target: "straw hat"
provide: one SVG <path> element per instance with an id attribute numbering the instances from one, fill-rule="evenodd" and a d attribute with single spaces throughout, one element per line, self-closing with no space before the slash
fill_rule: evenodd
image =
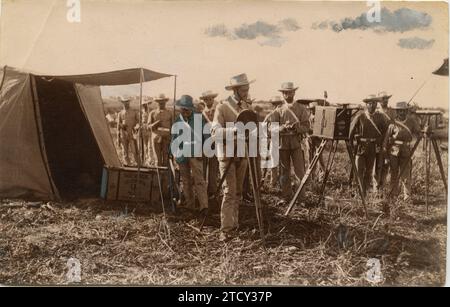
<path id="1" fill-rule="evenodd" d="M 278 90 L 281 92 L 295 91 L 299 88 L 297 87 L 295 87 L 293 82 L 284 82 L 283 84 L 282 82 L 281 88 Z"/>
<path id="2" fill-rule="evenodd" d="M 226 91 L 227 90 L 231 90 L 237 87 L 245 85 L 248 85 L 254 82 L 256 80 L 253 80 L 249 81 L 246 74 L 244 73 L 239 75 L 238 75 L 231 78 L 230 80 L 230 84 L 227 86 L 225 86 Z"/>
<path id="3" fill-rule="evenodd" d="M 200 97 L 201 101 L 202 100 L 206 98 L 210 98 L 208 97 L 214 98 L 218 96 L 218 93 L 216 93 L 210 90 L 203 92 Z"/>
<path id="4" fill-rule="evenodd" d="M 120 102 L 124 103 L 132 101 L 131 100 L 131 98 L 127 96 L 120 96 L 119 101 L 120 99 Z"/>
<path id="5" fill-rule="evenodd" d="M 161 94 L 154 98 L 154 101 L 159 102 L 166 102 L 170 99 L 166 96 L 164 95 L 166 94 Z"/>
<path id="6" fill-rule="evenodd" d="M 147 97 L 143 100 L 142 105 L 151 104 L 153 102 L 153 98 L 151 97 Z"/>
<path id="7" fill-rule="evenodd" d="M 372 94 L 370 95 L 369 95 L 365 98 L 363 100 L 364 103 L 372 102 L 376 102 L 380 101 L 380 99 L 377 95 L 373 94 Z"/>
<path id="8" fill-rule="evenodd" d="M 388 99 L 392 97 L 392 95 L 388 95 L 386 91 L 383 91 L 378 93 L 378 97 L 381 99 Z"/>
<path id="9" fill-rule="evenodd" d="M 282 98 L 280 97 L 282 96 L 275 96 L 271 97 L 269 101 L 270 103 L 276 105 L 274 104 L 279 104 L 283 103 L 284 99 Z"/>
<path id="10" fill-rule="evenodd" d="M 409 109 L 409 107 L 407 103 L 408 102 L 402 101 L 401 102 L 397 102 L 392 109 L 400 110 L 404 109 L 403 110 Z"/>

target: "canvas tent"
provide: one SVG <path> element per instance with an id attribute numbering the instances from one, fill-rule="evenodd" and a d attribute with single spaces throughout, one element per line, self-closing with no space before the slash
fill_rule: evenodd
<path id="1" fill-rule="evenodd" d="M 171 76 L 170 75 L 139 68 L 95 74 L 60 76 L 41 75 L 25 72 L 9 67 L 4 67 L 0 72 L 0 198 L 15 198 L 22 197 L 44 199 L 56 199 L 86 196 L 99 196 L 102 170 L 104 165 L 115 167 L 121 167 L 106 121 L 100 89 L 101 85 L 125 85 L 145 82 Z"/>

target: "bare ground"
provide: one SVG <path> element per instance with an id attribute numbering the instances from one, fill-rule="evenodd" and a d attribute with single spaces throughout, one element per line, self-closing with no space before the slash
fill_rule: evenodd
<path id="1" fill-rule="evenodd" d="M 214 215 L 208 219 L 202 232 L 198 232 L 198 221 L 186 212 L 168 213 L 169 236 L 163 230 L 161 204 L 106 203 L 96 198 L 61 203 L 49 202 L 28 202 L 17 200 L 3 200 L 0 209 L 0 283 L 27 285 L 67 284 L 68 258 L 76 258 L 81 262 L 81 284 L 206 285 L 442 285 L 445 281 L 447 202 L 436 164 L 432 162 L 431 193 L 428 215 L 424 201 L 425 192 L 422 159 L 416 159 L 414 163 L 414 203 L 393 203 L 390 217 L 382 214 L 380 201 L 370 195 L 368 202 L 369 220 L 365 219 L 355 190 L 346 186 L 349 170 L 346 156 L 340 150 L 326 190 L 325 205 L 317 206 L 314 189 L 310 187 L 303 205 L 297 206 L 288 217 L 283 216 L 286 207 L 276 207 L 279 196 L 269 187 L 265 187 L 262 197 L 268 208 L 270 220 L 270 233 L 263 248 L 256 226 L 254 208 L 249 202 L 241 207 L 239 236 L 226 243 L 218 241 L 219 215 Z M 379 259 L 381 266 L 381 283 L 367 281 L 368 261 L 372 258 Z M 447 165 L 447 153 L 443 163 Z"/>

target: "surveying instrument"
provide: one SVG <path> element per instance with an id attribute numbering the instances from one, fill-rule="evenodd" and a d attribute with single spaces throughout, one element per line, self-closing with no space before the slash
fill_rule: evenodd
<path id="1" fill-rule="evenodd" d="M 321 138 L 322 140 L 301 181 L 285 213 L 285 217 L 291 212 L 303 190 L 305 185 L 320 159 L 327 144 L 332 143 L 326 164 L 324 176 L 320 191 L 319 205 L 324 197 L 325 187 L 331 170 L 333 165 L 335 155 L 340 141 L 345 141 L 348 156 L 350 160 L 353 173 L 357 175 L 353 145 L 349 138 L 350 126 L 352 116 L 360 109 L 350 108 L 348 104 L 343 104 L 338 106 L 316 106 L 314 125 L 313 128 L 313 136 Z M 356 175 L 358 191 L 362 201 L 363 208 L 366 218 L 368 218 L 365 197 L 362 184 L 360 177 Z"/>

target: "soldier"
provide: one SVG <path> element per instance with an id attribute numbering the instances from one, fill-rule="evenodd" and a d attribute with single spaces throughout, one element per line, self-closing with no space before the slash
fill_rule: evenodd
<path id="1" fill-rule="evenodd" d="M 204 160 L 205 165 L 204 170 L 206 174 L 208 182 L 208 196 L 213 197 L 217 189 L 219 174 L 219 163 L 216 156 Z M 215 98 L 219 95 L 209 90 L 202 93 L 200 100 L 204 101 L 205 106 L 202 113 L 208 123 L 212 124 L 216 108 Z"/>
<path id="2" fill-rule="evenodd" d="M 403 186 L 404 200 L 406 201 L 410 199 L 411 195 L 411 178 L 412 160 L 410 156 L 411 154 L 411 142 L 414 136 L 420 135 L 421 131 L 419 123 L 411 117 L 408 117 L 408 106 L 406 102 L 397 102 L 395 106 L 397 117 L 395 121 L 389 125 L 386 135 L 384 139 L 383 148 L 389 157 L 391 169 L 390 171 L 391 177 L 391 184 L 392 196 L 397 196 L 399 193 L 399 181 L 401 181 Z M 401 172 L 402 174 L 401 178 L 398 177 Z"/>
<path id="3" fill-rule="evenodd" d="M 353 144 L 355 137 L 357 141 L 356 160 L 356 166 L 358 175 L 362 182 L 363 193 L 366 194 L 367 189 L 373 180 L 373 169 L 377 153 L 381 152 L 383 139 L 387 128 L 387 124 L 383 115 L 376 111 L 377 104 L 380 99 L 375 95 L 370 95 L 362 101 L 366 104 L 365 112 L 358 113 L 353 120 L 350 127 L 350 140 Z"/>
<path id="4" fill-rule="evenodd" d="M 378 153 L 376 158 L 375 173 L 376 189 L 379 193 L 387 181 L 387 177 L 389 170 L 389 158 L 382 152 Z M 395 110 L 388 106 L 389 99 L 393 96 L 388 94 L 384 91 L 378 94 L 378 98 L 380 99 L 380 105 L 377 111 L 378 112 L 383 115 L 387 126 L 392 123 L 393 123 L 396 117 L 396 113 Z"/>
<path id="5" fill-rule="evenodd" d="M 196 135 L 194 130 L 195 110 L 192 97 L 188 95 L 183 95 L 176 103 L 176 107 L 180 108 L 180 114 L 175 120 L 174 125 L 184 124 L 180 127 L 186 127 L 172 134 L 172 143 L 183 133 L 189 133 L 191 141 L 181 143 L 179 147 L 174 150 L 174 144 L 170 145 L 171 152 L 179 166 L 182 188 L 186 203 L 186 208 L 196 211 L 195 204 L 194 189 L 200 206 L 199 210 L 201 215 L 206 215 L 208 208 L 208 200 L 206 183 L 203 176 L 203 165 L 202 156 L 196 156 L 194 144 L 198 141 L 202 143 L 210 137 L 209 133 L 204 134 L 203 128 L 206 123 L 204 117 L 200 116 L 202 130 L 202 135 Z M 189 155 L 185 157 L 182 152 L 184 146 L 190 146 Z"/>
<path id="6" fill-rule="evenodd" d="M 280 91 L 283 95 L 285 101 L 281 107 L 276 110 L 278 115 L 276 118 L 280 125 L 280 145 L 279 150 L 281 169 L 281 185 L 284 201 L 289 200 L 292 196 L 291 177 L 291 160 L 293 165 L 294 171 L 298 181 L 302 179 L 305 173 L 305 169 L 304 154 L 302 148 L 302 143 L 303 135 L 309 132 L 310 127 L 308 110 L 301 104 L 294 101 L 295 92 L 298 88 L 291 82 L 286 82 L 282 84 Z"/>
<path id="7" fill-rule="evenodd" d="M 226 127 L 227 123 L 235 123 L 238 115 L 242 111 L 248 108 L 247 102 L 250 85 L 253 81 L 249 81 L 246 74 L 241 74 L 231 78 L 230 84 L 224 88 L 234 92 L 223 103 L 217 106 L 213 122 L 212 131 L 212 135 L 216 142 L 219 164 L 219 169 L 221 176 L 225 176 L 223 187 L 223 198 L 221 208 L 221 229 L 220 240 L 223 241 L 230 239 L 237 231 L 239 223 L 238 219 L 239 211 L 239 206 L 242 198 L 244 177 L 247 166 L 247 160 L 243 157 L 230 157 L 226 155 L 226 149 L 228 145 L 236 140 L 225 139 L 225 136 L 236 134 L 236 127 Z"/>
<path id="8" fill-rule="evenodd" d="M 173 116 L 172 112 L 166 109 L 166 104 L 169 99 L 163 94 L 161 94 L 157 97 L 153 99 L 158 103 L 158 107 L 154 110 L 150 112 L 148 119 L 148 126 L 152 134 L 152 145 L 157 166 L 168 166 L 168 152 L 170 141 L 170 131 L 171 125 L 173 121 Z"/>
<path id="9" fill-rule="evenodd" d="M 274 114 L 276 114 L 277 110 L 283 103 L 283 99 L 279 96 L 273 96 L 269 101 L 272 105 L 273 106 L 273 110 L 266 116 L 263 122 L 264 122 L 268 123 L 269 127 L 271 130 L 270 123 L 275 122 L 276 118 L 278 117 Z M 274 188 L 280 187 L 279 186 L 279 167 L 278 165 L 274 165 L 269 171 L 270 177 L 269 185 Z M 273 156 L 275 149 L 277 152 L 280 148 L 274 148 L 272 142 L 269 145 L 269 150 L 271 155 Z"/>
<path id="10" fill-rule="evenodd" d="M 141 134 L 141 146 L 142 150 L 141 154 L 141 158 L 144 164 L 150 161 L 151 154 L 150 153 L 150 147 L 151 149 L 150 141 L 150 137 L 151 133 L 147 125 L 148 121 L 149 113 L 150 112 L 149 107 L 153 100 L 152 98 L 145 98 L 142 104 L 141 119 L 141 121 L 143 124 L 140 134 Z"/>
<path id="11" fill-rule="evenodd" d="M 139 125 L 139 113 L 135 110 L 130 109 L 130 103 L 131 99 L 127 97 L 121 97 L 120 100 L 123 105 L 123 109 L 119 113 L 117 117 L 117 124 L 119 143 L 122 147 L 123 155 L 126 165 L 131 165 L 131 161 L 129 155 L 131 150 L 132 155 L 136 163 L 139 163 L 139 158 L 137 154 L 137 145 L 136 141 L 134 137 L 134 131 Z"/>
<path id="12" fill-rule="evenodd" d="M 393 96 L 392 95 L 388 95 L 385 91 L 383 91 L 378 94 L 378 98 L 380 99 L 380 105 L 377 111 L 383 114 L 386 118 L 386 119 L 389 123 L 393 123 L 395 121 L 396 117 L 396 110 L 388 106 L 389 99 Z"/>

